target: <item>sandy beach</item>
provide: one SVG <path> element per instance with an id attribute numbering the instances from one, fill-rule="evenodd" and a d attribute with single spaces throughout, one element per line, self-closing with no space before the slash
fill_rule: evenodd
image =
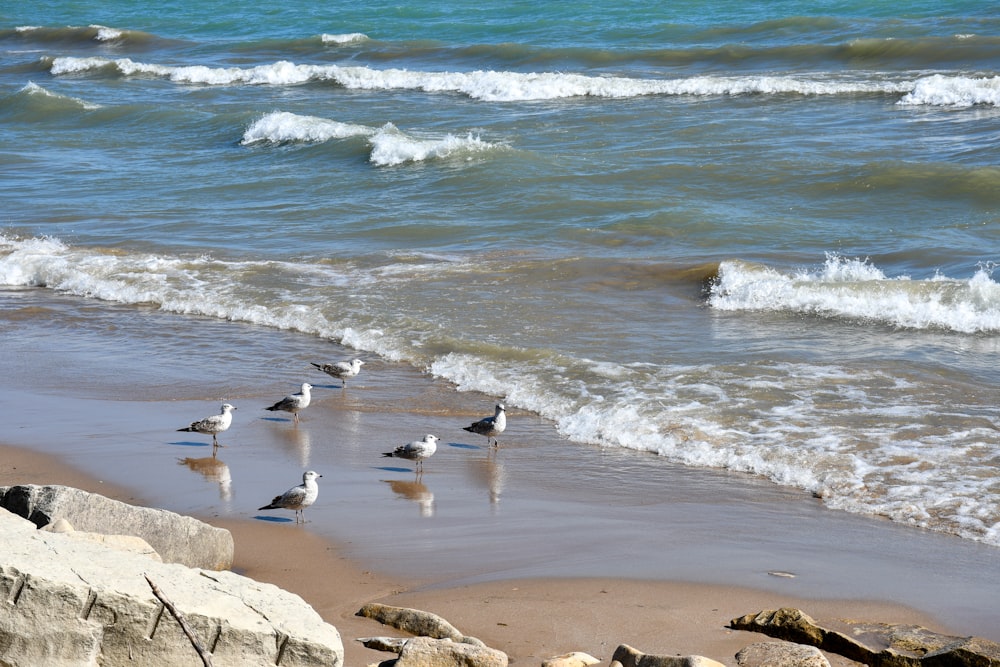
<path id="1" fill-rule="evenodd" d="M 299 594 L 342 633 L 350 667 L 385 661 L 355 638 L 395 633 L 354 614 L 372 600 L 432 611 L 526 667 L 567 651 L 586 651 L 606 664 L 620 643 L 650 654 L 701 654 L 732 667 L 737 650 L 767 637 L 727 629 L 732 618 L 789 605 L 832 627 L 847 619 L 924 625 L 938 632 L 1000 641 L 1000 224 L 1000 93 L 994 76 L 1000 17 L 989 3 L 722 3 L 285 3 L 87 3 L 10 3 L 0 37 L 3 223 L 0 239 L 0 484 L 66 484 L 223 526 L 236 537 L 236 571 Z M 313 471 L 319 494 L 303 515 L 267 505 Z M 465 428 L 506 405 L 507 425 L 497 445 Z M 437 451 L 420 466 L 385 453 L 434 435 Z M 214 435 L 183 428 L 234 405 L 231 427 Z M 311 404 L 296 415 L 268 409 L 311 383 Z M 356 358 L 365 364 L 346 384 L 319 367 Z"/>
<path id="2" fill-rule="evenodd" d="M 16 293 L 22 312 L 47 312 L 49 319 L 14 320 L 18 331 L 0 360 L 0 403 L 5 406 L 0 484 L 67 484 L 131 502 L 187 514 L 231 530 L 236 540 L 236 570 L 299 594 L 343 634 L 349 666 L 369 664 L 389 657 L 362 647 L 355 638 L 395 633 L 354 615 L 365 602 L 378 601 L 436 612 L 464 632 L 508 653 L 515 664 L 530 665 L 568 651 L 584 651 L 606 661 L 621 642 L 648 653 L 700 654 L 730 665 L 742 646 L 765 638 L 726 629 L 733 617 L 781 606 L 796 606 L 826 624 L 845 618 L 924 625 L 938 631 L 1000 640 L 1000 568 L 994 547 L 881 519 L 831 510 L 809 494 L 744 474 L 678 465 L 648 453 L 586 445 L 568 440 L 552 423 L 512 404 L 499 449 L 461 427 L 492 412 L 496 397 L 469 391 L 403 363 L 368 357 L 364 372 L 345 388 L 308 363 L 350 357 L 351 351 L 315 337 L 238 324 L 103 305 L 100 310 L 81 310 L 79 301 Z M 259 511 L 273 496 L 298 483 L 309 468 L 321 473 L 319 498 L 298 527 L 289 511 Z M 177 431 L 193 420 L 217 412 L 222 401 L 238 406 L 232 427 L 218 438 L 222 446 L 213 457 L 210 436 Z M 442 438 L 419 477 L 411 462 L 382 457 L 383 452 L 430 432 Z M 305 382 L 313 383 L 313 402 L 297 423 L 264 409 Z M 211 341 L 211 363 L 205 364 L 204 341 Z"/>
<path id="3" fill-rule="evenodd" d="M 584 651 L 607 662 L 615 648 L 624 642 L 648 653 L 706 656 L 733 666 L 735 653 L 748 644 L 767 640 L 765 636 L 727 629 L 728 620 L 747 613 L 784 606 L 798 607 L 833 628 L 846 619 L 921 624 L 941 632 L 961 632 L 961 628 L 948 628 L 929 615 L 898 604 L 871 601 L 804 599 L 743 587 L 615 578 L 560 578 L 514 579 L 470 585 L 427 585 L 423 582 L 396 579 L 343 556 L 342 547 L 296 527 L 254 521 L 215 519 L 209 522 L 232 531 L 236 544 L 235 572 L 278 585 L 301 596 L 342 633 L 347 665 L 372 664 L 390 656 L 361 647 L 356 638 L 400 633 L 355 615 L 364 603 L 374 601 L 432 611 L 451 621 L 456 627 L 508 653 L 512 664 L 531 665 L 568 651 Z M 145 504 L 141 493 L 91 476 L 51 456 L 15 447 L 1 446 L 0 484 L 64 484 L 136 504 Z M 828 655 L 833 666 L 856 664 L 838 656 Z"/>

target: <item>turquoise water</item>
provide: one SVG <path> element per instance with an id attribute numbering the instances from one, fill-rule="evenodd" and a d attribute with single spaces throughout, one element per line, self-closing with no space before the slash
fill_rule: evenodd
<path id="1" fill-rule="evenodd" d="M 1000 13 L 992 3 L 669 3 L 489 3 L 301 4 L 234 9 L 231 3 L 103 3 L 100 8 L 50 1 L 0 12 L 0 192 L 0 286 L 40 288 L 100 305 L 112 303 L 252 324 L 337 341 L 364 356 L 404 362 L 467 391 L 480 391 L 550 420 L 571 443 L 653 452 L 666 464 L 740 471 L 818 495 L 829 506 L 1000 545 L 996 388 L 1000 375 L 1000 289 L 994 273 L 1000 254 Z M 241 345 L 235 333 L 199 342 L 208 357 Z"/>

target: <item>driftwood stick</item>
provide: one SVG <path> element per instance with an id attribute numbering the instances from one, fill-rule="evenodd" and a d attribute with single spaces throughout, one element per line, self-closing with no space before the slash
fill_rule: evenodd
<path id="1" fill-rule="evenodd" d="M 164 606 L 178 622 L 182 630 L 200 657 L 204 667 L 213 667 L 211 653 L 207 651 L 198 639 L 182 614 L 173 604 L 159 589 L 149 577 L 150 576 L 143 574 L 148 583 L 154 595 Z"/>

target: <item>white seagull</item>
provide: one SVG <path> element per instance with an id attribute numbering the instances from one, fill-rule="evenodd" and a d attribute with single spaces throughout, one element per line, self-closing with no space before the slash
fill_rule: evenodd
<path id="1" fill-rule="evenodd" d="M 282 509 L 294 510 L 297 524 L 300 520 L 305 523 L 304 514 L 304 509 L 312 505 L 318 497 L 318 486 L 316 479 L 323 476 L 313 471 L 308 471 L 303 474 L 303 483 L 290 489 L 284 493 L 275 497 L 269 504 L 259 508 L 259 510 Z"/>
<path id="2" fill-rule="evenodd" d="M 487 417 L 473 423 L 467 427 L 463 427 L 464 430 L 488 437 L 488 445 L 493 446 L 499 446 L 497 436 L 505 431 L 506 425 L 505 405 L 498 403 L 495 407 L 495 414 L 491 417 Z"/>
<path id="3" fill-rule="evenodd" d="M 346 386 L 346 380 L 359 374 L 361 367 L 365 362 L 359 359 L 354 359 L 349 362 L 343 361 L 331 363 L 319 364 L 311 362 L 311 365 L 333 377 L 342 381 L 345 388 Z"/>
<path id="4" fill-rule="evenodd" d="M 423 468 L 423 461 L 431 456 L 436 452 L 438 437 L 429 433 L 422 440 L 410 442 L 406 444 L 398 446 L 391 452 L 382 453 L 384 457 L 393 457 L 416 461 L 416 472 L 422 472 Z"/>
<path id="5" fill-rule="evenodd" d="M 216 448 L 220 446 L 217 440 L 217 434 L 226 431 L 231 425 L 233 416 L 231 412 L 237 409 L 233 405 L 226 403 L 221 406 L 221 413 L 216 415 L 212 415 L 203 419 L 193 422 L 189 426 L 177 430 L 180 432 L 194 432 L 204 434 L 211 434 L 213 438 L 213 446 Z"/>
<path id="6" fill-rule="evenodd" d="M 298 412 L 308 407 L 311 401 L 311 395 L 310 391 L 313 386 L 308 383 L 302 383 L 300 392 L 287 396 L 273 405 L 264 409 L 271 411 L 284 411 L 293 414 L 295 422 L 298 423 Z"/>

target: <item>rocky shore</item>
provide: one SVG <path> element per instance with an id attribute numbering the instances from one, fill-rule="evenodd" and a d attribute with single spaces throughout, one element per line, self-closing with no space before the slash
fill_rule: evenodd
<path id="1" fill-rule="evenodd" d="M 136 506 L 68 486 L 24 484 L 0 488 L 0 594 L 7 604 L 0 606 L 0 663 L 7 665 L 180 665 L 184 664 L 229 665 L 337 666 L 348 664 L 341 633 L 299 595 L 231 571 L 235 544 L 230 531 L 163 510 Z M 662 667 L 738 665 L 742 667 L 803 667 L 864 664 L 876 667 L 925 667 L 1000 665 L 1000 645 L 984 639 L 941 634 L 916 625 L 842 619 L 829 628 L 797 608 L 751 610 L 725 623 L 726 632 L 739 637 L 741 648 L 730 656 L 663 654 L 621 643 L 604 659 L 577 649 L 535 661 L 543 667 L 581 667 L 603 663 L 611 667 Z M 369 600 L 352 615 L 368 626 L 346 623 L 351 629 L 394 630 L 399 636 L 348 637 L 383 659 L 364 657 L 365 663 L 399 667 L 503 667 L 519 660 L 481 639 L 464 634 L 442 616 L 426 611 Z"/>

